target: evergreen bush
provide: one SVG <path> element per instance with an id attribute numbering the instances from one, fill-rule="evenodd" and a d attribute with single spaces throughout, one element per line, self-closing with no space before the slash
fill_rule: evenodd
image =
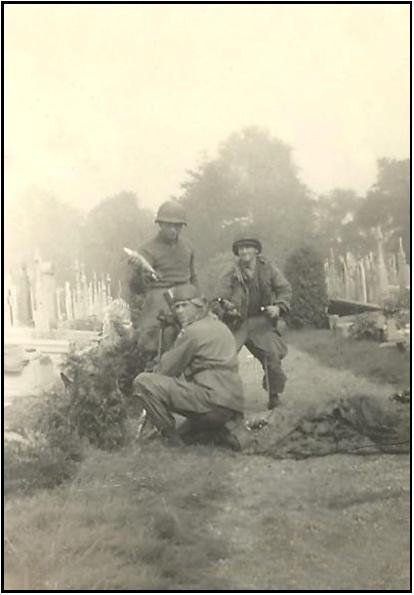
<path id="1" fill-rule="evenodd" d="M 285 267 L 285 274 L 292 287 L 293 296 L 292 294 L 291 310 L 288 320 L 289 325 L 295 328 L 309 327 L 324 328 L 327 326 L 327 316 L 328 298 L 323 260 L 317 251 L 308 246 L 302 246 L 291 253 L 287 259 Z"/>
<path id="2" fill-rule="evenodd" d="M 64 373 L 70 381 L 66 388 L 69 398 L 67 416 L 67 421 L 79 435 L 95 446 L 109 450 L 124 445 L 127 439 L 127 432 L 126 423 L 129 405 L 133 406 L 132 387 L 135 376 L 144 370 L 145 361 L 137 343 L 136 336 L 120 336 L 119 342 L 108 347 L 101 345 L 83 352 L 73 352 L 69 354 L 62 369 Z"/>

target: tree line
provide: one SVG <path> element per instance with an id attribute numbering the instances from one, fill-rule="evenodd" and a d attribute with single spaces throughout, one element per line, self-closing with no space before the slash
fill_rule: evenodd
<path id="1" fill-rule="evenodd" d="M 196 171 L 188 171 L 176 198 L 186 207 L 189 222 L 188 231 L 197 252 L 199 264 L 208 274 L 209 266 L 229 258 L 232 237 L 246 227 L 260 234 L 267 254 L 283 266 L 289 253 L 305 242 L 326 256 L 332 247 L 337 254 L 351 250 L 356 256 L 365 254 L 376 245 L 372 229 L 380 225 L 385 235 L 388 251 L 397 251 L 399 238 L 402 237 L 406 254 L 410 253 L 410 161 L 384 157 L 378 160 L 376 179 L 366 194 L 360 197 L 353 189 L 336 188 L 326 194 L 318 196 L 303 182 L 291 147 L 265 130 L 253 127 L 233 134 L 221 144 L 215 158 L 205 160 Z M 43 258 L 55 262 L 57 281 L 73 280 L 75 259 L 84 262 L 88 270 L 110 274 L 113 281 L 124 280 L 128 270 L 121 250 L 123 246 L 136 248 L 155 233 L 154 213 L 142 207 L 136 193 L 124 191 L 106 198 L 85 215 L 54 197 L 34 192 L 23 195 L 5 207 L 5 222 L 6 268 L 17 269 L 23 261 L 30 263 L 37 248 Z"/>

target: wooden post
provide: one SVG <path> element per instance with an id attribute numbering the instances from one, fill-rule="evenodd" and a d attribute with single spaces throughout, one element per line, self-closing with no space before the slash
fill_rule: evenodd
<path id="1" fill-rule="evenodd" d="M 102 295 L 102 309 L 104 309 L 106 307 L 107 303 L 107 288 L 103 274 L 101 279 Z"/>
<path id="2" fill-rule="evenodd" d="M 4 281 L 4 300 L 3 304 L 4 316 L 5 332 L 10 331 L 14 324 L 13 300 L 12 293 L 12 282 L 11 275 L 7 274 L 6 273 Z"/>
<path id="3" fill-rule="evenodd" d="M 63 319 L 61 304 L 61 299 L 63 291 L 63 289 L 61 288 L 57 288 L 55 293 L 57 310 L 57 318 L 58 322 L 62 321 Z"/>
<path id="4" fill-rule="evenodd" d="M 35 322 L 36 328 L 42 331 L 48 331 L 55 327 L 57 319 L 55 296 L 56 288 L 55 283 L 54 272 L 52 263 L 45 262 L 40 264 L 40 278 L 37 284 L 36 299 L 37 305 L 36 318 Z"/>
<path id="5" fill-rule="evenodd" d="M 81 314 L 82 318 L 86 318 L 88 313 L 88 286 L 86 276 L 84 263 L 81 263 L 81 305 L 82 303 L 81 310 Z"/>
<path id="6" fill-rule="evenodd" d="M 339 281 L 336 264 L 335 257 L 333 249 L 330 250 L 329 267 L 329 275 L 331 284 L 332 292 L 332 297 L 340 297 Z"/>
<path id="7" fill-rule="evenodd" d="M 109 274 L 109 272 L 106 277 L 107 295 L 107 304 L 108 304 L 112 301 L 111 286 L 111 278 Z"/>
<path id="8" fill-rule="evenodd" d="M 65 284 L 65 299 L 66 319 L 69 320 L 73 320 L 74 316 L 72 298 L 72 294 L 70 286 L 70 283 L 66 281 Z"/>
<path id="9" fill-rule="evenodd" d="M 357 277 L 356 279 L 357 272 L 356 261 L 352 253 L 348 251 L 346 254 L 345 258 L 348 274 L 349 294 L 349 298 L 354 300 L 358 300 L 357 289 Z"/>
<path id="10" fill-rule="evenodd" d="M 17 306 L 15 314 L 15 318 L 20 326 L 33 326 L 33 316 L 31 296 L 31 285 L 28 274 L 26 264 L 23 264 L 19 272 L 16 288 Z"/>
<path id="11" fill-rule="evenodd" d="M 348 273 L 347 266 L 345 259 L 343 256 L 339 256 L 340 260 L 342 269 L 343 289 L 343 293 L 342 295 L 347 299 L 351 298 L 350 297 L 350 290 L 349 277 Z"/>
<path id="12" fill-rule="evenodd" d="M 93 272 L 93 312 L 96 316 L 99 312 L 99 299 L 98 292 L 97 277 L 96 272 Z"/>
<path id="13" fill-rule="evenodd" d="M 383 249 L 383 235 L 382 231 L 380 227 L 378 227 L 376 232 L 377 242 L 377 277 L 379 296 L 381 300 L 387 297 L 389 290 L 388 278 L 385 263 Z"/>
<path id="14" fill-rule="evenodd" d="M 410 267 L 406 261 L 406 256 L 404 251 L 402 241 L 402 237 L 399 240 L 399 251 L 397 256 L 398 268 L 398 279 L 399 285 L 401 289 L 405 289 L 410 287 Z"/>
<path id="15" fill-rule="evenodd" d="M 364 261 L 363 259 L 359 259 L 359 263 L 358 263 L 360 278 L 361 293 L 361 297 L 363 302 L 366 303 L 368 302 L 367 287 L 365 270 L 364 265 Z"/>
<path id="16" fill-rule="evenodd" d="M 88 316 L 93 315 L 93 286 L 91 280 L 88 284 Z"/>

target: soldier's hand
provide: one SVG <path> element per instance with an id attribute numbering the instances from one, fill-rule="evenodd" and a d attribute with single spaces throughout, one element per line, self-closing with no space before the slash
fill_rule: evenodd
<path id="1" fill-rule="evenodd" d="M 146 363 L 145 366 L 144 371 L 147 372 L 153 372 L 159 363 L 159 359 L 156 357 Z"/>
<path id="2" fill-rule="evenodd" d="M 279 318 L 280 316 L 280 306 L 276 305 L 270 305 L 263 308 L 264 311 L 267 316 L 272 319 Z"/>
<path id="3" fill-rule="evenodd" d="M 214 314 L 220 319 L 222 319 L 224 314 L 224 309 L 220 303 L 216 300 L 215 300 L 211 303 L 210 310 L 213 314 Z"/>
<path id="4" fill-rule="evenodd" d="M 126 256 L 128 264 L 133 265 L 134 265 L 135 267 L 142 268 L 142 264 L 137 255 L 132 251 L 128 253 L 127 254 Z"/>

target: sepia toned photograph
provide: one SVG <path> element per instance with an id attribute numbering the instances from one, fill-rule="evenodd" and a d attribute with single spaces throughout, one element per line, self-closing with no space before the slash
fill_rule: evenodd
<path id="1" fill-rule="evenodd" d="M 15 3 L 2 1 L 3 45 L 3 239 L 3 592 L 411 592 L 411 143 L 411 3 Z"/>

